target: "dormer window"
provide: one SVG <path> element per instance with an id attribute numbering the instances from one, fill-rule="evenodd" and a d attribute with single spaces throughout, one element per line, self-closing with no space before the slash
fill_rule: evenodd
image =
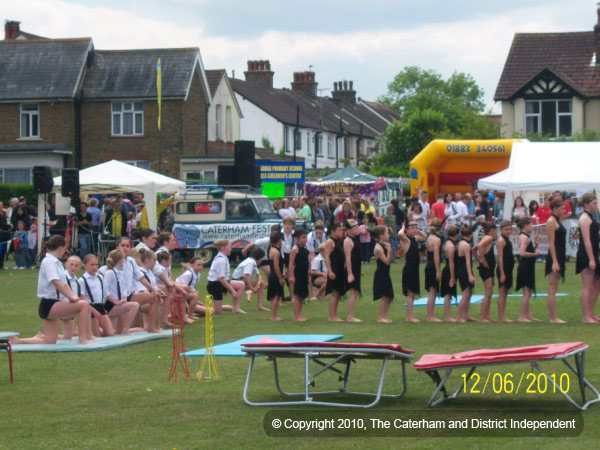
<path id="1" fill-rule="evenodd" d="M 525 101 L 525 126 L 526 134 L 538 133 L 554 137 L 565 136 L 571 136 L 573 128 L 572 122 L 573 118 L 572 100 L 539 100 L 534 101 Z"/>

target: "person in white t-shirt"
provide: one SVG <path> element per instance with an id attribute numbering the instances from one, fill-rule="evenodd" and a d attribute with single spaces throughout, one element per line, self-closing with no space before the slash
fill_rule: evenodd
<path id="1" fill-rule="evenodd" d="M 55 344 L 58 339 L 58 319 L 68 319 L 78 315 L 80 328 L 85 330 L 89 327 L 91 318 L 91 308 L 88 302 L 72 291 L 67 284 L 66 273 L 60 260 L 66 251 L 66 243 L 63 236 L 56 235 L 49 238 L 46 242 L 47 253 L 40 266 L 38 281 L 37 295 L 40 300 L 38 311 L 40 317 L 43 321 L 43 335 L 30 338 L 19 338 L 14 336 L 8 341 L 12 344 Z M 88 344 L 86 333 L 79 335 L 79 344 Z"/>
<path id="2" fill-rule="evenodd" d="M 211 264 L 207 278 L 208 283 L 207 287 L 207 291 L 213 298 L 213 314 L 220 314 L 223 310 L 222 302 L 224 293 L 229 292 L 232 296 L 233 308 L 231 312 L 245 314 L 240 308 L 240 304 L 241 296 L 244 290 L 244 283 L 240 281 L 229 281 L 230 271 L 230 265 L 228 257 L 231 252 L 231 243 L 227 240 L 219 240 L 214 242 L 215 247 L 217 248 L 218 252 Z"/>
<path id="3" fill-rule="evenodd" d="M 310 272 L 312 284 L 313 287 L 311 300 L 325 300 L 325 292 L 327 277 L 327 267 L 324 256 L 325 248 L 325 243 L 321 243 L 318 247 L 318 255 L 311 261 Z"/>
<path id="4" fill-rule="evenodd" d="M 253 293 L 257 293 L 257 309 L 260 311 L 266 311 L 269 309 L 264 306 L 263 301 L 265 284 L 260 275 L 258 268 L 260 263 L 264 258 L 265 254 L 263 250 L 259 248 L 255 248 L 252 252 L 250 256 L 240 263 L 234 271 L 232 276 L 232 280 L 237 281 L 243 281 L 245 285 L 248 301 L 250 301 Z"/>

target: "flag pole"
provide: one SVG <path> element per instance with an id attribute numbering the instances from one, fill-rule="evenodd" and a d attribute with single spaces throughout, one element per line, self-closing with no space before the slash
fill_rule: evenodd
<path id="1" fill-rule="evenodd" d="M 157 123 L 159 135 L 158 167 L 158 172 L 162 174 L 162 133 L 161 126 L 162 92 L 162 72 L 161 61 L 160 56 L 157 61 L 156 68 L 156 79 L 157 101 Z"/>

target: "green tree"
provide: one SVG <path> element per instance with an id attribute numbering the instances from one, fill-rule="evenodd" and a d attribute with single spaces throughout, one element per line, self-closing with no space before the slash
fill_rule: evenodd
<path id="1" fill-rule="evenodd" d="M 368 166 L 372 173 L 388 170 L 393 166 L 401 166 L 399 171 L 405 171 L 411 159 L 432 140 L 438 138 L 471 139 L 491 139 L 500 137 L 500 128 L 490 118 L 483 114 L 485 107 L 483 100 L 484 92 L 470 75 L 456 72 L 446 79 L 433 70 L 425 70 L 415 66 L 403 68 L 388 86 L 388 93 L 378 99 L 395 110 L 400 116 L 400 120 L 388 127 L 384 140 L 384 151 L 374 157 Z"/>

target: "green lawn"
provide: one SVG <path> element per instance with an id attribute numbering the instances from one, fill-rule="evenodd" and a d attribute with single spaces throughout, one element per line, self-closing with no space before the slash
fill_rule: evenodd
<path id="1" fill-rule="evenodd" d="M 584 413 L 585 429 L 577 439 L 559 439 L 471 438 L 467 439 L 383 438 L 304 438 L 300 439 L 267 437 L 262 429 L 263 418 L 268 409 L 247 407 L 242 400 L 242 391 L 248 360 L 244 358 L 217 358 L 224 378 L 220 381 L 192 381 L 168 382 L 171 344 L 169 340 L 159 340 L 115 350 L 79 353 L 16 353 L 15 358 L 15 385 L 8 384 L 5 355 L 0 355 L 0 448 L 278 448 L 296 446 L 307 448 L 384 448 L 405 445 L 417 448 L 543 447 L 550 448 L 591 448 L 596 446 L 600 424 L 600 405 L 593 405 Z M 559 298 L 559 316 L 569 322 L 565 325 L 535 324 L 404 324 L 400 280 L 401 264 L 394 264 L 392 270 L 397 298 L 389 316 L 397 322 L 388 326 L 375 324 L 378 305 L 370 300 L 373 268 L 373 264 L 364 270 L 364 294 L 356 315 L 366 321 L 362 324 L 331 324 L 326 321 L 326 303 L 310 303 L 304 311 L 310 320 L 302 324 L 291 322 L 291 308 L 288 304 L 279 310 L 286 321 L 274 324 L 266 318 L 268 313 L 259 313 L 246 304 L 247 316 L 222 315 L 215 318 L 216 342 L 222 343 L 255 334 L 278 333 L 341 333 L 347 341 L 397 343 L 416 349 L 417 358 L 424 353 L 457 352 L 476 348 L 517 346 L 566 341 L 582 340 L 589 343 L 586 372 L 588 379 L 600 386 L 600 326 L 585 326 L 580 323 L 579 278 L 575 278 L 572 263 L 568 268 L 567 282 L 559 288 L 571 295 Z M 40 329 L 35 292 L 37 271 L 0 270 L 0 330 L 15 330 L 28 337 Z M 557 394 L 505 396 L 487 395 L 482 396 L 465 395 L 453 403 L 440 406 L 438 410 L 524 409 L 575 410 Z M 424 410 L 433 385 L 427 376 L 410 368 L 408 375 L 409 390 L 405 398 L 398 401 L 382 401 L 377 410 Z M 261 361 L 256 370 L 255 397 L 274 398 L 271 367 Z M 204 324 L 199 323 L 186 330 L 188 348 L 203 347 Z M 357 366 L 357 382 L 367 388 L 374 383 L 373 365 Z M 300 363 L 292 360 L 282 371 L 284 378 L 299 387 Z M 545 298 L 533 300 L 534 315 L 547 320 Z M 516 319 L 519 301 L 513 297 L 509 302 L 509 317 Z M 540 293 L 547 291 L 540 264 L 538 264 L 538 285 Z M 503 371 L 522 372 L 527 366 L 504 366 Z M 417 317 L 425 319 L 425 308 L 417 308 Z M 563 372 L 563 366 L 556 363 L 548 368 Z M 200 360 L 193 358 L 192 369 L 196 373 Z M 472 306 L 473 315 L 479 315 L 479 305 Z M 206 271 L 201 282 L 204 296 Z M 482 292 L 479 279 L 475 292 Z M 496 316 L 495 301 L 492 314 Z"/>

